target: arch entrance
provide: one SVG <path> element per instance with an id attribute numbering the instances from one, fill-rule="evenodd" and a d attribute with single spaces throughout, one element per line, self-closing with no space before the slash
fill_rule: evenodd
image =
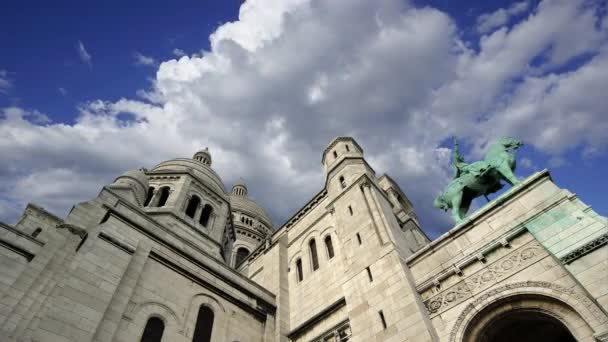
<path id="1" fill-rule="evenodd" d="M 535 342 L 539 341 L 554 342 L 575 342 L 576 340 L 565 325 L 555 318 L 543 312 L 530 310 L 513 310 L 498 316 L 481 328 L 475 341 L 482 342 Z"/>
<path id="2" fill-rule="evenodd" d="M 560 300 L 543 295 L 529 293 L 517 295 L 508 295 L 502 298 L 488 299 L 487 305 L 479 305 L 477 309 L 465 310 L 469 319 L 464 319 L 461 326 L 463 330 L 459 329 L 457 324 L 450 340 L 454 342 L 534 342 L 538 341 L 553 342 L 594 341 L 592 328 L 574 308 Z"/>

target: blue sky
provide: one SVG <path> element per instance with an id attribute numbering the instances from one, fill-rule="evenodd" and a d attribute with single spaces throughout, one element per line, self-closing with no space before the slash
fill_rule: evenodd
<path id="1" fill-rule="evenodd" d="M 121 172 L 142 166 L 150 167 L 164 159 L 192 155 L 199 147 L 210 146 L 215 167 L 228 189 L 239 176 L 245 178 L 255 199 L 269 211 L 277 227 L 321 188 L 324 180 L 319 157 L 325 145 L 336 135 L 353 135 L 366 151 L 366 157 L 378 173 L 386 172 L 398 181 L 415 205 L 426 231 L 434 237 L 451 227 L 449 216 L 431 207 L 432 199 L 449 179 L 449 136 L 460 136 L 468 160 L 479 158 L 488 142 L 500 135 L 513 135 L 527 143 L 519 154 L 518 176 L 523 177 L 547 167 L 558 185 L 572 191 L 602 215 L 607 215 L 608 171 L 608 115 L 603 91 L 608 88 L 608 24 L 605 1 L 564 0 L 544 1 L 446 1 L 359 0 L 326 2 L 315 0 L 230 0 L 226 1 L 124 2 L 83 3 L 72 1 L 6 3 L 0 9 L 0 151 L 5 159 L 0 169 L 0 220 L 15 222 L 27 202 L 39 203 L 63 217 L 74 203 L 89 199 Z"/>

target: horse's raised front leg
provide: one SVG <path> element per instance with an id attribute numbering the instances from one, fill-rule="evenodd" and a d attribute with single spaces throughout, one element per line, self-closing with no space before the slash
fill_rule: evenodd
<path id="1" fill-rule="evenodd" d="M 451 198 L 452 210 L 452 216 L 456 223 L 457 224 L 461 223 L 463 219 L 461 208 L 463 192 L 461 190 L 460 192 L 456 194 Z"/>
<path id="2" fill-rule="evenodd" d="M 509 184 L 513 186 L 514 185 L 519 184 L 520 182 L 514 174 L 510 167 L 505 163 L 495 168 Z"/>

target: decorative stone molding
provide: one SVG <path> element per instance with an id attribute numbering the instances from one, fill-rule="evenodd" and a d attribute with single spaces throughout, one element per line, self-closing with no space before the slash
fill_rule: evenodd
<path id="1" fill-rule="evenodd" d="M 560 261 L 565 264 L 568 264 L 589 253 L 607 244 L 608 244 L 608 233 L 606 233 L 593 240 L 571 252 L 560 258 Z"/>
<path id="2" fill-rule="evenodd" d="M 369 188 L 367 189 L 371 188 L 371 184 L 367 178 L 364 178 L 364 180 L 360 182 L 360 185 L 362 189 Z"/>
<path id="3" fill-rule="evenodd" d="M 526 226 L 518 226 L 499 237 L 481 247 L 480 249 L 457 261 L 452 265 L 455 267 L 448 267 L 422 281 L 417 287 L 418 292 L 421 293 L 435 286 L 435 281 L 441 282 L 446 279 L 457 273 L 457 270 L 463 270 L 470 265 L 477 262 L 486 263 L 486 256 L 500 248 L 512 248 L 512 241 L 519 236 L 527 232 Z M 423 247 L 421 250 L 428 248 L 429 244 L 427 247 Z"/>
<path id="4" fill-rule="evenodd" d="M 595 334 L 594 336 L 598 341 L 603 342 L 608 342 L 608 331 L 603 331 L 603 332 Z"/>
<path id="5" fill-rule="evenodd" d="M 476 314 L 489 304 L 497 300 L 502 296 L 504 298 L 521 294 L 537 294 L 556 299 L 571 306 L 590 326 L 593 326 L 589 320 L 593 320 L 602 325 L 608 322 L 608 318 L 598 306 L 590 299 L 585 295 L 571 288 L 567 288 L 557 284 L 543 281 L 527 281 L 502 285 L 479 296 L 473 301 L 466 306 L 456 320 L 450 335 L 449 341 L 454 342 L 459 341 L 458 336 L 463 334 L 466 326 L 473 317 Z"/>
<path id="6" fill-rule="evenodd" d="M 58 229 L 67 229 L 70 233 L 78 236 L 82 239 L 84 239 L 87 235 L 87 233 L 85 229 L 76 225 L 67 223 L 60 223 L 56 225 L 57 230 Z"/>
<path id="7" fill-rule="evenodd" d="M 429 313 L 433 317 L 478 293 L 526 267 L 547 254 L 537 240 L 533 240 L 509 254 L 467 277 L 450 287 L 427 299 L 424 303 Z"/>

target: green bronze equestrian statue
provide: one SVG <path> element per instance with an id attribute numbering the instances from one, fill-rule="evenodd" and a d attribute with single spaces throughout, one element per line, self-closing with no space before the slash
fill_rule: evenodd
<path id="1" fill-rule="evenodd" d="M 452 160 L 452 166 L 454 170 L 453 180 L 447 185 L 443 193 L 434 200 L 434 206 L 445 211 L 451 208 L 453 217 L 456 223 L 461 223 L 475 197 L 484 196 L 487 200 L 487 195 L 498 191 L 503 187 L 501 179 L 514 186 L 520 182 L 513 173 L 516 165 L 514 154 L 523 145 L 521 141 L 508 137 L 503 137 L 491 145 L 483 160 L 468 164 L 464 160 L 459 151 L 459 147 L 455 137 Z"/>

